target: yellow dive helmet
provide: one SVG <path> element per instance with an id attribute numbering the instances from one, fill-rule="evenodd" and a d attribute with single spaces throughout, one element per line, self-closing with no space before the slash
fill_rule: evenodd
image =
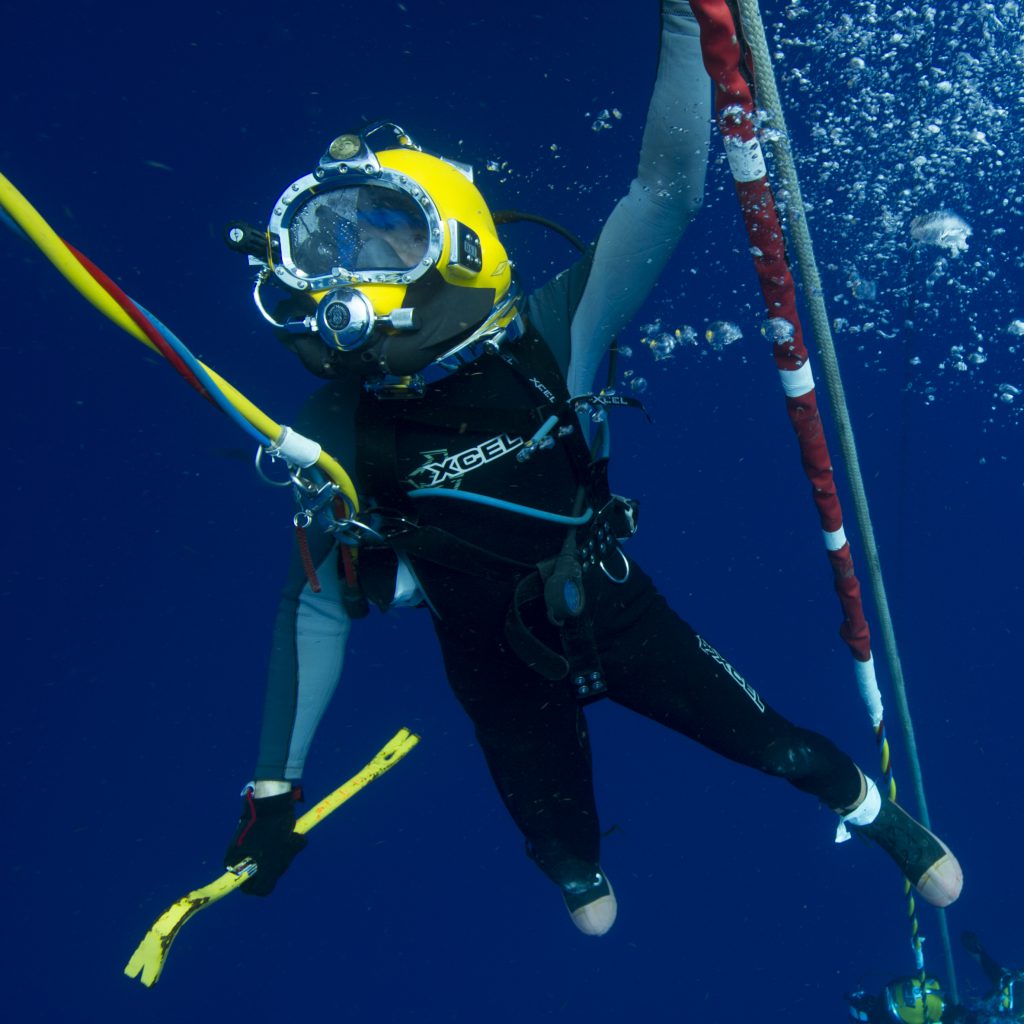
<path id="1" fill-rule="evenodd" d="M 888 1011 L 892 1020 L 906 1024 L 934 1024 L 941 1021 L 945 1006 L 943 993 L 939 982 L 931 977 L 922 983 L 919 978 L 908 978 L 891 982 L 885 989 L 885 994 Z"/>
<path id="2" fill-rule="evenodd" d="M 261 312 L 270 322 L 294 335 L 306 335 L 306 353 L 293 344 L 309 367 L 329 377 L 341 369 L 399 376 L 413 375 L 433 362 L 452 363 L 486 342 L 496 346 L 512 331 L 519 331 L 520 294 L 489 209 L 474 183 L 471 167 L 422 152 L 399 126 L 383 122 L 333 140 L 314 171 L 289 185 L 275 204 L 266 232 L 255 241 L 244 225 L 229 225 L 228 242 L 263 267 L 254 295 Z M 261 289 L 273 279 L 293 296 L 284 319 L 267 311 Z M 319 369 L 307 358 L 310 333 L 319 339 L 318 353 Z"/>

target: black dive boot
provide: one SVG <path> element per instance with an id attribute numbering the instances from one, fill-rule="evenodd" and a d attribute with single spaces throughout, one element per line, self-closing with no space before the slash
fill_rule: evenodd
<path id="1" fill-rule="evenodd" d="M 893 801 L 882 798 L 877 816 L 870 823 L 862 825 L 846 820 L 847 827 L 877 844 L 887 853 L 927 902 L 938 907 L 945 907 L 954 902 L 960 894 L 963 882 L 962 870 L 956 858 L 946 845 Z"/>
<path id="2" fill-rule="evenodd" d="M 600 870 L 584 883 L 562 888 L 563 899 L 573 921 L 577 928 L 585 934 L 597 936 L 605 934 L 613 926 L 617 913 L 617 901 L 606 875 Z"/>

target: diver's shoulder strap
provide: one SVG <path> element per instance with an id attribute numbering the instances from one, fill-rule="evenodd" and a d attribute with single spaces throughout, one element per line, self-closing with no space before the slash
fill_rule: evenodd
<path id="1" fill-rule="evenodd" d="M 399 400 L 382 398 L 364 391 L 356 411 L 356 467 L 364 493 L 372 495 L 377 504 L 406 513 L 411 512 L 411 503 L 403 486 L 399 455 L 400 431 L 410 428 L 434 428 L 447 432 L 531 436 L 550 415 L 567 416 L 568 395 L 563 376 L 545 341 L 530 330 L 522 338 L 503 347 L 499 354 L 486 354 L 428 388 L 421 397 Z M 590 460 L 583 439 L 567 437 L 568 449 L 575 473 L 581 483 L 587 478 L 580 473 Z M 473 381 L 480 378 L 479 388 Z"/>

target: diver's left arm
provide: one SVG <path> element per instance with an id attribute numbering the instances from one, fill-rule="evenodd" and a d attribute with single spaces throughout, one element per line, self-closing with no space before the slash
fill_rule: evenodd
<path id="1" fill-rule="evenodd" d="M 702 203 L 711 117 L 711 86 L 702 62 L 698 27 L 686 0 L 662 0 L 661 38 L 657 76 L 645 124 L 638 169 L 627 195 L 617 204 L 601 232 L 588 282 L 571 326 L 571 356 L 567 382 L 572 395 L 590 393 L 597 368 L 613 339 L 638 311 Z"/>
<path id="2" fill-rule="evenodd" d="M 271 653 L 258 758 L 253 781 L 243 792 L 243 805 L 236 829 L 225 855 L 226 868 L 249 856 L 259 868 L 244 890 L 248 895 L 268 896 L 296 854 L 306 845 L 306 837 L 294 833 L 295 808 L 306 758 L 319 723 L 335 691 L 343 666 L 345 649 L 351 623 L 341 600 L 336 551 L 331 536 L 313 527 L 308 532 L 310 552 L 317 573 L 319 590 L 307 579 L 297 552 L 279 605 Z"/>
<path id="3" fill-rule="evenodd" d="M 243 890 L 250 895 L 268 895 L 295 855 L 306 845 L 306 838 L 294 833 L 296 799 L 311 743 L 340 678 L 351 621 L 342 601 L 337 548 L 332 535 L 314 521 L 305 531 L 309 558 L 315 570 L 317 584 L 308 576 L 297 545 L 293 552 L 289 575 L 280 599 L 272 640 L 258 757 L 252 784 L 244 789 L 242 813 L 224 859 L 227 867 L 248 856 L 258 864 L 258 872 Z M 351 396 L 329 386 L 317 392 L 305 406 L 296 425 L 299 432 L 322 440 L 351 465 L 351 415 L 345 415 Z"/>
<path id="4" fill-rule="evenodd" d="M 341 676 L 351 623 L 342 601 L 334 541 L 310 527 L 307 535 L 320 589 L 314 590 L 295 554 L 288 583 L 280 601 L 272 641 L 257 762 L 254 775 L 255 780 L 283 780 L 296 785 L 301 781 L 308 753 L 321 720 L 334 695 Z"/>

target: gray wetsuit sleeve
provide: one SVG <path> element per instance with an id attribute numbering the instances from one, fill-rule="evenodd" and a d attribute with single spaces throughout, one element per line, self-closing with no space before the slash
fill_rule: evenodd
<path id="1" fill-rule="evenodd" d="M 336 549 L 332 537 L 314 524 L 306 530 L 310 551 L 321 589 L 316 594 L 307 579 L 297 550 L 294 554 L 275 622 L 255 779 L 297 781 L 302 777 L 305 761 L 316 730 L 339 682 L 351 621 L 342 606 Z M 351 466 L 354 452 L 353 412 L 358 390 L 334 382 L 320 390 L 307 405 L 296 424 L 298 431 L 316 439 L 346 466 Z"/>
<path id="2" fill-rule="evenodd" d="M 316 730 L 337 686 L 343 666 L 345 649 L 351 623 L 342 604 L 333 543 L 314 545 L 321 550 L 313 553 L 321 590 L 314 592 L 296 555 L 279 608 L 275 625 L 255 779 L 298 780 L 302 777 L 306 758 Z"/>
<path id="3" fill-rule="evenodd" d="M 686 0 L 662 0 L 661 40 L 657 76 L 645 126 L 637 174 L 626 195 L 616 206 L 600 234 L 587 285 L 571 325 L 572 356 L 567 378 L 571 395 L 590 393 L 595 373 L 610 343 L 638 311 L 703 200 L 711 111 L 711 86 L 702 62 L 698 27 Z"/>

